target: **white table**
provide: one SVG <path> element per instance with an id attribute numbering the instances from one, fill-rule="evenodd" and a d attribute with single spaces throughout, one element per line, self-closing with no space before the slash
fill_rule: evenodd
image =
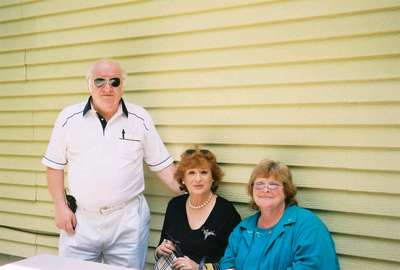
<path id="1" fill-rule="evenodd" d="M 129 270 L 136 270 L 138 269 L 129 268 L 98 263 L 85 261 L 57 256 L 51 255 L 43 254 L 38 256 L 29 257 L 25 259 L 5 265 L 0 266 L 0 270 L 82 270 Z"/>

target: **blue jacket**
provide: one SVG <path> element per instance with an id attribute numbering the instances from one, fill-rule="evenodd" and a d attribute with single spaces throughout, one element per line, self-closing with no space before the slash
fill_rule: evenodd
<path id="1" fill-rule="evenodd" d="M 220 262 L 221 269 L 235 268 L 237 270 L 313 270 L 319 269 L 324 270 L 338 270 L 339 266 L 332 238 L 326 227 L 318 217 L 310 211 L 293 205 L 286 208 L 284 214 L 276 225 L 269 230 L 260 230 L 266 232 L 267 237 L 262 239 L 255 240 L 260 231 L 257 227 L 257 222 L 260 215 L 259 212 L 249 217 L 238 224 L 229 237 L 229 243 Z"/>

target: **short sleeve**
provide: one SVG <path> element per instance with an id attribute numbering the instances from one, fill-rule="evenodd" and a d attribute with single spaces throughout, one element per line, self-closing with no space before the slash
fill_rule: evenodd
<path id="1" fill-rule="evenodd" d="M 167 167 L 173 163 L 173 159 L 166 148 L 158 133 L 150 116 L 150 115 L 146 114 L 147 118 L 146 116 L 144 123 L 145 127 L 144 152 L 144 159 L 150 170 L 155 171 L 159 171 Z"/>
<path id="2" fill-rule="evenodd" d="M 62 170 L 67 163 L 66 152 L 66 136 L 65 117 L 63 117 L 62 111 L 57 118 L 53 128 L 49 143 L 46 151 L 42 160 L 42 164 L 50 168 Z"/>

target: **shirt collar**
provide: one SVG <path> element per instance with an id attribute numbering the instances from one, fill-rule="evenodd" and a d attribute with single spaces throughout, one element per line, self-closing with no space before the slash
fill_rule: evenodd
<path id="1" fill-rule="evenodd" d="M 88 100 L 83 110 L 83 115 L 84 117 L 86 113 L 92 109 L 91 102 L 92 102 L 92 98 L 91 95 L 88 99 Z M 123 114 L 127 117 L 128 117 L 128 111 L 125 104 L 124 100 L 121 98 L 120 102 L 122 109 Z"/>

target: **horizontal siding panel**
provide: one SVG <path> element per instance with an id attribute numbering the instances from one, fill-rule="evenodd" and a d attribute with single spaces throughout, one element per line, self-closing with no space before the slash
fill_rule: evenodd
<path id="1" fill-rule="evenodd" d="M 0 216 L 1 224 L 7 226 L 24 229 L 31 230 L 40 231 L 38 232 L 58 233 L 58 229 L 56 228 L 54 218 L 52 217 L 35 216 L 22 214 L 2 212 L 0 212 Z"/>
<path id="2" fill-rule="evenodd" d="M 372 192 L 394 194 L 400 194 L 400 184 L 398 180 L 400 176 L 398 172 L 370 171 L 351 170 L 341 169 L 329 169 L 311 168 L 291 167 L 293 174 L 295 183 L 300 187 L 317 188 L 323 188 L 340 190 L 357 191 Z"/>
<path id="3" fill-rule="evenodd" d="M 398 139 L 400 136 L 400 129 L 396 127 L 334 127 L 300 126 L 270 126 L 248 127 L 244 126 L 236 127 L 227 126 L 219 127 L 212 127 L 211 131 L 209 126 L 177 126 L 173 127 L 169 126 L 159 126 L 158 130 L 164 142 L 184 144 L 187 143 L 206 144 L 210 142 L 218 144 L 266 145 L 330 146 L 343 147 L 400 147 L 400 143 Z M 357 138 L 356 142 L 353 138 Z"/>
<path id="4" fill-rule="evenodd" d="M 351 39 L 339 40 L 328 40 L 279 45 L 262 47 L 253 47 L 183 53 L 178 53 L 174 54 L 123 58 L 120 63 L 131 73 L 152 72 L 157 72 L 175 70 L 199 69 L 271 64 L 300 62 L 350 58 L 376 56 L 391 55 L 400 53 L 400 34 L 393 36 L 362 37 L 355 40 Z M 78 76 L 85 74 L 86 68 L 91 62 L 74 62 L 70 63 L 62 63 L 39 65 L 27 65 L 27 77 L 30 79 L 39 79 L 65 76 L 70 77 Z M 118 48 L 115 43 L 113 47 Z M 335 50 L 331 49 L 335 46 Z"/>
<path id="5" fill-rule="evenodd" d="M 35 132 L 35 128 L 33 127 L 14 127 L 0 126 L 0 140 L 3 141 L 31 141 L 35 138 L 34 134 Z M 51 136 L 47 136 L 46 140 L 49 140 L 47 139 Z"/>
<path id="6" fill-rule="evenodd" d="M 22 16 L 22 10 L 20 6 L 17 6 L 17 4 L 20 4 L 20 1 L 16 0 L 7 0 L 3 1 L 0 1 L 0 21 L 12 19 L 17 18 L 21 18 Z"/>
<path id="7" fill-rule="evenodd" d="M 56 255 L 54 256 L 58 255 L 58 248 L 54 248 L 43 246 L 37 246 L 36 249 L 36 254 L 45 254 Z"/>
<path id="8" fill-rule="evenodd" d="M 35 202 L 28 201 L 14 200 L 5 200 L 3 196 L 0 200 L 0 211 L 3 212 L 32 215 L 37 216 L 51 217 L 52 219 L 54 216 L 54 208 L 52 203 L 42 202 L 35 201 Z"/>
<path id="9" fill-rule="evenodd" d="M 0 10 L 2 10 L 6 8 L 6 7 L 10 7 L 14 6 L 14 9 L 18 11 L 22 10 L 21 9 L 19 6 L 22 4 L 25 4 L 33 2 L 37 2 L 39 0 L 2 0 L 0 3 Z"/>
<path id="10" fill-rule="evenodd" d="M 34 156 L 41 155 L 45 152 L 47 145 L 47 143 L 43 142 L 1 142 L 0 140 L 0 153 L 4 154 L 15 155 L 21 155 Z"/>
<path id="11" fill-rule="evenodd" d="M 49 3 L 37 3 L 33 5 L 21 6 L 24 20 L 14 20 L 10 22 L 3 22 L 6 31 L 0 36 L 10 36 L 44 32 L 57 31 L 64 29 L 78 28 L 109 24 L 115 24 L 116 22 L 135 21 L 139 21 L 169 16 L 175 16 L 194 12 L 198 13 L 205 9 L 210 13 L 210 9 L 219 9 L 245 5 L 241 0 L 230 1 L 224 0 L 214 4 L 210 1 L 204 1 L 200 4 L 186 1 L 174 1 L 174 5 L 170 2 L 156 1 L 127 1 L 120 0 L 118 1 L 97 1 L 93 3 L 84 3 L 84 1 L 75 1 L 75 3 L 64 3 L 60 4 L 48 2 Z M 253 3 L 262 2 L 253 0 L 246 3 L 248 5 Z M 31 18 L 28 17 L 35 16 Z"/>
<path id="12" fill-rule="evenodd" d="M 41 165 L 41 160 L 37 157 L 28 157 L 6 156 L 1 156 L 0 154 L 0 169 L 13 170 L 31 171 L 40 170 L 44 171 L 45 169 L 43 165 Z"/>
<path id="13" fill-rule="evenodd" d="M 50 194 L 47 188 L 48 187 L 38 187 L 36 188 L 37 196 L 37 200 L 45 202 L 52 202 L 52 199 Z"/>
<path id="14" fill-rule="evenodd" d="M 0 68 L 0 82 L 5 81 L 3 82 L 12 81 L 20 81 L 25 79 L 25 68 L 23 67 L 10 67 L 6 68 Z"/>
<path id="15" fill-rule="evenodd" d="M 400 218 L 400 196 L 396 195 L 385 195 L 368 193 L 364 193 L 340 191 L 321 190 L 301 189 L 300 188 L 298 198 L 301 205 L 307 208 L 346 212 L 351 213 L 367 214 L 389 216 Z"/>
<path id="16" fill-rule="evenodd" d="M 149 247 L 157 247 L 160 237 L 160 233 L 159 232 L 151 231 L 150 230 L 149 241 Z"/>
<path id="17" fill-rule="evenodd" d="M 146 194 L 146 196 L 145 196 L 152 214 L 164 214 L 169 200 L 171 199 L 171 197 L 167 197 L 157 196 L 153 194 Z"/>
<path id="18" fill-rule="evenodd" d="M 44 171 L 36 172 L 36 178 L 37 176 L 36 181 L 37 179 L 36 185 L 39 186 L 43 187 L 47 187 L 47 177 L 45 169 Z M 65 170 L 65 179 L 67 179 L 67 170 Z M 67 182 L 66 180 L 65 182 Z"/>
<path id="19" fill-rule="evenodd" d="M 31 112 L 22 112 L 20 113 L 1 113 L 0 116 L 0 126 L 9 126 L 20 125 L 18 126 L 24 125 L 28 125 L 26 126 L 32 125 L 33 113 Z"/>
<path id="20" fill-rule="evenodd" d="M 22 66 L 25 64 L 25 57 L 26 55 L 24 51 L 19 51 L 15 52 L 12 52 L 0 53 L 0 70 L 1 70 L 6 67 L 11 68 L 9 67 Z"/>
<path id="21" fill-rule="evenodd" d="M 292 39 L 326 38 L 336 36 L 358 35 L 368 33 L 377 33 L 399 31 L 397 20 L 399 13 L 398 9 L 369 13 L 363 13 L 345 16 L 330 16 L 300 20 L 296 17 L 290 21 L 283 22 L 282 15 L 298 14 L 297 9 L 293 14 L 283 9 L 278 13 L 274 13 L 280 18 L 266 19 L 265 13 L 273 16 L 270 5 L 265 5 L 266 12 L 261 12 L 260 7 L 256 6 L 248 9 L 234 9 L 198 14 L 178 16 L 170 18 L 159 18 L 152 20 L 126 22 L 115 24 L 96 26 L 77 29 L 41 33 L 22 36 L 0 38 L 1 51 L 16 50 L 27 48 L 35 48 L 93 42 L 108 40 L 131 38 L 138 38 L 200 31 L 249 26 L 261 25 L 266 28 L 271 41 L 275 42 Z M 256 41 L 257 37 L 252 36 L 249 40 Z M 315 29 L 325 29 L 316 33 Z M 311 8 L 303 10 L 313 11 L 315 9 Z M 321 7 L 329 7 L 321 3 Z M 263 34 L 257 31 L 257 35 Z M 279 9 L 282 5 L 277 5 Z M 240 37 L 246 39 L 246 36 Z"/>
<path id="22" fill-rule="evenodd" d="M 39 245 L 45 248 L 50 248 L 55 249 L 58 245 L 58 237 L 42 236 L 34 234 L 16 231 L 8 229 L 0 228 L 0 246 L 6 250 L 0 250 L 0 253 L 9 254 L 24 257 L 32 256 L 37 254 L 36 251 L 35 245 Z M 17 247 L 23 248 L 20 250 L 16 250 L 15 254 L 13 251 Z"/>
<path id="23" fill-rule="evenodd" d="M 399 264 L 397 263 L 386 261 L 369 259 L 357 257 L 347 256 L 339 256 L 340 266 L 341 264 L 341 269 L 362 270 L 368 269 L 369 270 L 398 270 L 399 268 Z"/>
<path id="24" fill-rule="evenodd" d="M 151 213 L 150 228 L 151 229 L 161 231 L 163 225 L 164 219 L 164 215 L 153 213 L 152 215 Z"/>
<path id="25" fill-rule="evenodd" d="M 46 247 L 54 248 L 58 248 L 58 242 L 59 238 L 58 237 L 48 236 L 37 235 L 36 243 L 41 246 Z"/>
<path id="26" fill-rule="evenodd" d="M 22 200 L 27 201 L 32 201 L 36 199 L 36 194 L 35 187 L 28 186 L 12 185 L 8 185 L 0 184 L 0 198 L 5 198 Z"/>
<path id="27" fill-rule="evenodd" d="M 160 179 L 156 178 L 152 178 L 146 177 L 145 186 L 146 184 L 145 190 L 145 194 L 148 195 L 156 195 L 173 197 L 175 194 L 170 191 L 167 187 Z"/>
<path id="28" fill-rule="evenodd" d="M 13 241 L 3 240 L 0 239 L 0 253 L 5 254 L 21 257 L 27 257 L 31 256 L 36 255 L 35 250 L 36 252 L 36 248 L 35 245 L 16 242 Z"/>
<path id="29" fill-rule="evenodd" d="M 149 247 L 147 251 L 147 255 L 146 262 L 149 263 L 153 264 L 155 262 L 154 257 L 155 248 L 151 247 Z M 151 269 L 149 270 L 153 269 L 151 264 L 151 268 L 150 265 L 146 265 L 146 270 Z"/>
<path id="30" fill-rule="evenodd" d="M 62 12 L 63 13 L 67 13 L 75 12 L 80 10 L 102 8 L 100 7 L 110 5 L 110 0 L 86 1 L 80 0 L 72 2 L 66 1 L 55 2 L 49 1 L 27 0 L 23 0 L 19 1 L 14 1 L 17 5 L 11 7 L 5 8 L 0 8 L 0 21 L 4 23 L 8 21 L 19 21 L 22 19 L 29 22 L 36 22 L 34 19 L 40 19 L 41 16 L 54 15 L 63 16 Z M 136 0 L 113 0 L 114 5 L 119 3 L 132 2 Z M 45 25 L 38 24 L 38 29 L 42 28 Z M 30 27 L 25 24 L 20 25 L 18 26 L 25 27 Z M 12 27 L 11 23 L 7 24 L 7 27 Z M 33 20 L 29 20 L 28 18 L 33 18 Z"/>
<path id="31" fill-rule="evenodd" d="M 162 125 L 296 125 L 384 125 L 398 125 L 400 122 L 397 116 L 400 112 L 400 106 L 393 104 L 370 104 L 366 105 L 362 104 L 346 105 L 323 105 L 261 106 L 250 106 L 197 108 L 155 109 L 148 109 L 156 123 Z M 47 113 L 35 113 L 34 118 L 38 120 L 34 124 L 46 124 L 45 120 L 55 118 Z M 269 115 L 274 117 L 265 117 Z"/>
<path id="32" fill-rule="evenodd" d="M 398 242 L 389 240 L 385 240 L 370 238 L 366 238 L 354 236 L 346 235 L 334 235 L 334 240 L 336 245 L 336 249 L 339 254 L 351 255 L 353 256 L 370 258 L 396 262 L 400 262 L 400 250 L 398 247 Z M 357 245 L 354 244 L 357 243 Z"/>
<path id="33" fill-rule="evenodd" d="M 1 97 L 30 96 L 64 93 L 65 94 L 84 93 L 88 93 L 85 79 L 84 74 L 79 78 L 64 78 L 61 80 L 56 79 L 54 80 L 46 80 L 30 81 L 1 83 L 4 90 L 0 94 Z"/>
<path id="34" fill-rule="evenodd" d="M 294 84 L 330 82 L 341 82 L 359 80 L 398 79 L 399 75 L 400 62 L 398 58 L 394 57 L 386 58 L 340 61 L 332 61 L 312 63 L 291 64 L 247 67 L 226 69 L 181 71 L 160 73 L 136 74 L 132 74 L 137 89 L 166 89 L 181 88 L 220 87 L 247 86 L 269 84 Z"/>
<path id="35" fill-rule="evenodd" d="M 79 27 L 91 25 L 95 22 L 99 24 L 111 23 L 116 21 L 134 20 L 147 19 L 156 17 L 176 15 L 180 13 L 191 13 L 205 10 L 225 8 L 235 6 L 244 6 L 243 1 L 239 0 L 225 0 L 216 2 L 210 1 L 192 2 L 175 0 L 172 5 L 170 2 L 127 0 L 113 0 L 112 2 L 105 0 L 90 2 L 79 0 L 72 3 L 66 2 L 57 3 L 51 2 L 40 2 L 28 5 L 24 5 L 19 8 L 23 10 L 23 16 L 14 17 L 13 20 L 23 18 L 25 22 L 31 22 L 30 17 L 35 17 L 38 21 L 38 28 L 48 31 L 63 28 Z M 263 2 L 268 2 L 268 0 L 254 0 L 245 2 L 248 4 Z M 45 25 L 52 22 L 55 26 Z M 24 29 L 30 25 L 23 24 Z M 78 25 L 74 20 L 77 20 L 81 22 Z M 60 25 L 60 21 L 65 23 Z M 57 17 L 53 16 L 57 13 Z M 97 18 L 94 14 L 98 14 Z M 9 28 L 13 27 L 8 25 Z"/>
<path id="36" fill-rule="evenodd" d="M 157 107 L 191 107 L 210 106 L 249 105 L 297 104 L 336 103 L 351 103 L 376 102 L 389 102 L 400 101 L 400 94 L 397 88 L 400 82 L 399 80 L 383 80 L 373 81 L 369 80 L 364 82 L 328 83 L 294 84 L 275 85 L 232 87 L 215 87 L 195 89 L 186 88 L 178 89 L 153 90 L 141 91 L 135 85 L 135 81 L 132 82 L 129 89 L 125 92 L 125 98 L 148 108 Z M 128 77 L 128 86 L 130 81 Z"/>
<path id="37" fill-rule="evenodd" d="M 43 187 L 47 187 L 47 178 L 45 169 L 43 166 L 42 170 L 38 171 L 34 171 L 14 170 L 3 170 L 5 169 L 0 170 L 0 183 L 7 184 L 15 185 L 32 186 Z M 66 169 L 65 176 L 66 178 L 67 176 L 67 171 Z"/>
<path id="38" fill-rule="evenodd" d="M 281 161 L 291 166 L 312 167 L 318 167 L 333 168 L 371 170 L 378 169 L 377 164 L 379 164 L 379 170 L 398 171 L 399 151 L 383 149 L 382 150 L 372 149 L 354 149 L 334 148 L 286 147 L 271 146 L 255 147 L 237 145 L 233 147 L 217 146 L 208 148 L 216 153 L 219 158 L 219 162 L 225 163 L 256 164 L 262 159 L 267 157 Z M 187 147 L 181 146 L 170 145 L 170 149 L 174 156 L 178 157 Z"/>
<path id="39" fill-rule="evenodd" d="M 5 240 L 16 241 L 25 243 L 34 244 L 36 240 L 36 235 L 29 233 L 17 231 L 0 227 L 0 238 L 1 240 Z"/>
<path id="40" fill-rule="evenodd" d="M 33 172 L 20 171 L 4 170 L 0 170 L 0 183 L 2 184 L 21 185 L 34 186 L 36 182 L 36 174 Z"/>
<path id="41" fill-rule="evenodd" d="M 17 110 L 24 111 L 36 111 L 54 109 L 58 109 L 60 110 L 66 106 L 72 104 L 85 101 L 89 97 L 89 92 L 84 95 L 76 95 L 54 96 L 44 96 L 26 97 L 0 98 L 1 111 L 13 111 Z"/>
<path id="42" fill-rule="evenodd" d="M 356 235 L 361 236 L 365 236 L 395 240 L 400 240 L 400 218 L 383 216 L 365 215 L 361 214 L 337 212 L 323 211 L 314 211 L 327 225 L 331 232 Z"/>
<path id="43" fill-rule="evenodd" d="M 51 135 L 51 134 L 53 127 L 35 127 L 34 130 L 34 140 L 44 141 L 48 141 Z"/>

